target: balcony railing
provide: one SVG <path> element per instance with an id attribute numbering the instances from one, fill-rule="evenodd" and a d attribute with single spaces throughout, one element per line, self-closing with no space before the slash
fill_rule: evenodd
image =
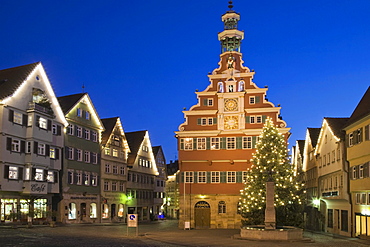
<path id="1" fill-rule="evenodd" d="M 32 110 L 47 114 L 52 115 L 54 114 L 53 110 L 49 107 L 43 106 L 37 103 L 33 102 L 29 102 L 29 106 L 28 110 Z"/>

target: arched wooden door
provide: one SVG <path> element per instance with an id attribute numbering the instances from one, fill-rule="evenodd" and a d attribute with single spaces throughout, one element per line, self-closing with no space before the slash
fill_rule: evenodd
<path id="1" fill-rule="evenodd" d="M 210 226 L 210 205 L 205 201 L 200 201 L 195 204 L 195 228 L 202 229 L 208 229 Z"/>

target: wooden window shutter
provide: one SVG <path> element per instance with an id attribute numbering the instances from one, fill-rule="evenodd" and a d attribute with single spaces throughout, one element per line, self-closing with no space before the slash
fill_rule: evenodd
<path id="1" fill-rule="evenodd" d="M 237 171 L 236 174 L 236 182 L 238 183 L 242 183 L 243 182 L 242 179 L 242 171 Z"/>
<path id="2" fill-rule="evenodd" d="M 45 156 L 50 156 L 50 145 L 45 145 Z"/>
<path id="3" fill-rule="evenodd" d="M 242 137 L 236 137 L 236 149 L 242 149 Z"/>
<path id="4" fill-rule="evenodd" d="M 256 144 L 257 138 L 256 136 L 252 136 L 252 147 L 253 149 L 256 148 Z"/>
<path id="5" fill-rule="evenodd" d="M 52 127 L 52 121 L 48 119 L 47 122 L 47 130 L 51 131 Z"/>
<path id="6" fill-rule="evenodd" d="M 369 129 L 370 125 L 366 125 L 368 126 L 365 126 L 365 141 L 368 141 L 370 139 L 369 134 Z"/>
<path id="7" fill-rule="evenodd" d="M 57 125 L 57 135 L 60 136 L 61 134 L 61 126 L 59 125 Z"/>
<path id="8" fill-rule="evenodd" d="M 359 135 L 360 133 L 358 143 L 363 142 L 363 128 L 361 127 L 358 131 Z"/>
<path id="9" fill-rule="evenodd" d="M 193 138 L 193 150 L 196 150 L 197 148 L 197 138 Z"/>
<path id="10" fill-rule="evenodd" d="M 246 117 L 246 123 L 248 123 L 249 125 L 250 121 L 250 116 L 246 116 L 245 119 Z"/>
<path id="11" fill-rule="evenodd" d="M 20 149 L 21 153 L 25 153 L 25 143 L 26 145 L 25 141 L 22 140 L 21 143 Z"/>
<path id="12" fill-rule="evenodd" d="M 208 99 L 204 99 L 203 102 L 204 106 L 208 106 Z"/>
<path id="13" fill-rule="evenodd" d="M 347 149 L 349 146 L 349 134 L 346 134 L 345 137 L 345 142 Z"/>
<path id="14" fill-rule="evenodd" d="M 222 183 L 226 183 L 226 171 L 221 171 L 220 174 L 220 182 Z"/>
<path id="15" fill-rule="evenodd" d="M 262 117 L 262 122 L 265 123 L 267 118 L 266 114 L 265 116 L 264 114 Z"/>
<path id="16" fill-rule="evenodd" d="M 23 180 L 23 167 L 19 167 L 18 170 L 18 180 Z"/>
<path id="17" fill-rule="evenodd" d="M 364 178 L 369 177 L 369 162 L 367 162 L 363 165 L 364 167 L 364 175 L 363 173 L 364 177 Z"/>
<path id="18" fill-rule="evenodd" d="M 68 184 L 72 184 L 72 179 L 71 179 L 73 175 L 74 174 L 70 171 L 68 171 L 68 175 L 67 178 L 68 182 L 67 180 Z"/>
<path id="19" fill-rule="evenodd" d="M 209 150 L 210 150 L 210 137 L 207 137 L 206 140 L 206 149 Z"/>
<path id="20" fill-rule="evenodd" d="M 198 172 L 196 171 L 194 171 L 194 181 L 192 182 L 197 183 L 198 181 Z"/>
<path id="21" fill-rule="evenodd" d="M 60 149 L 59 148 L 55 148 L 55 159 L 59 160 L 57 159 L 61 158 L 59 157 L 60 153 L 59 155 Z"/>
<path id="22" fill-rule="evenodd" d="M 9 178 L 9 166 L 8 165 L 4 165 L 4 178 L 7 179 Z"/>
<path id="23" fill-rule="evenodd" d="M 209 171 L 206 172 L 206 177 L 207 181 L 205 182 L 210 183 L 211 181 L 211 172 Z"/>
<path id="24" fill-rule="evenodd" d="M 217 117 L 215 118 L 213 118 L 213 124 L 217 124 Z"/>
<path id="25" fill-rule="evenodd" d="M 220 140 L 220 149 L 226 149 L 226 137 L 221 137 Z"/>
<path id="26" fill-rule="evenodd" d="M 69 151 L 69 147 L 66 146 L 64 149 L 65 151 L 65 158 L 68 159 L 69 157 L 68 158 Z"/>
<path id="27" fill-rule="evenodd" d="M 38 142 L 35 141 L 34 144 L 34 153 L 37 154 L 38 154 Z"/>
<path id="28" fill-rule="evenodd" d="M 198 118 L 197 121 L 197 125 L 201 125 L 201 118 Z"/>
<path id="29" fill-rule="evenodd" d="M 11 122 L 13 122 L 14 118 L 14 111 L 10 109 L 9 108 L 8 120 Z"/>
<path id="30" fill-rule="evenodd" d="M 255 96 L 255 101 L 256 103 L 260 103 L 260 96 Z"/>
<path id="31" fill-rule="evenodd" d="M 39 119 L 40 121 L 40 116 L 37 115 L 36 118 L 36 126 L 39 127 L 40 127 L 40 123 Z"/>
<path id="32" fill-rule="evenodd" d="M 58 183 L 59 179 L 58 180 L 59 173 L 55 171 L 54 174 L 54 183 Z"/>
<path id="33" fill-rule="evenodd" d="M 357 144 L 359 142 L 357 133 L 358 133 L 357 129 L 356 131 L 352 132 L 353 136 L 353 144 Z"/>
<path id="34" fill-rule="evenodd" d="M 32 174 L 31 180 L 34 181 L 35 180 L 36 172 L 36 168 L 32 168 L 32 171 L 31 176 Z"/>
<path id="35" fill-rule="evenodd" d="M 28 115 L 24 114 L 23 115 L 22 120 L 22 124 L 23 126 L 27 126 L 28 122 Z"/>
<path id="36" fill-rule="evenodd" d="M 12 139 L 9 137 L 7 137 L 6 148 L 7 150 L 11 151 L 11 147 Z"/>

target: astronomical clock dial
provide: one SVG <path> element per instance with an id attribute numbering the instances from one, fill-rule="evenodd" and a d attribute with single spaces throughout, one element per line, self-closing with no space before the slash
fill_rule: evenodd
<path id="1" fill-rule="evenodd" d="M 238 102 L 237 98 L 232 98 L 228 99 L 225 99 L 224 103 L 225 111 L 237 111 L 238 109 Z"/>
<path id="2" fill-rule="evenodd" d="M 224 119 L 225 130 L 226 129 L 237 129 L 238 127 L 238 117 L 236 116 L 226 116 Z"/>

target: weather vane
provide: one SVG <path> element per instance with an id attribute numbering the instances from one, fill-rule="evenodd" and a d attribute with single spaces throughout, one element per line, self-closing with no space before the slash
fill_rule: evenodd
<path id="1" fill-rule="evenodd" d="M 233 7 L 233 1 L 229 1 L 228 9 L 229 7 L 230 9 L 231 11 Z"/>

